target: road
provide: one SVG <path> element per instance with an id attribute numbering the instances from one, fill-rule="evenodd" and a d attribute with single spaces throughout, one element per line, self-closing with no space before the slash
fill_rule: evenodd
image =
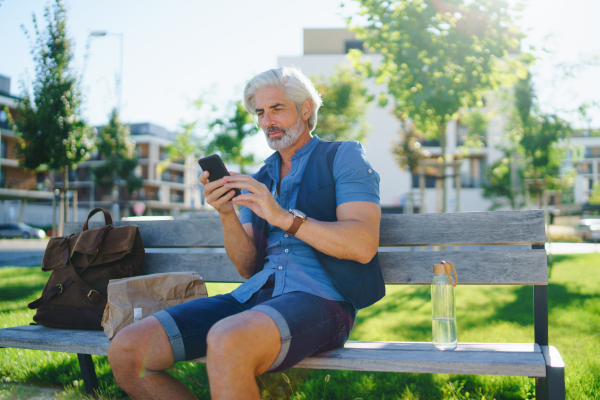
<path id="1" fill-rule="evenodd" d="M 19 239 L 2 239 L 0 242 L 0 267 L 9 266 L 40 266 L 42 261 L 43 255 L 49 239 L 31 239 L 27 240 Z M 588 243 L 553 243 L 546 246 L 547 251 L 552 254 L 569 254 L 600 253 L 600 244 Z M 224 252 L 220 249 L 147 249 L 147 252 Z M 486 248 L 480 245 L 469 248 L 473 250 L 482 250 Z M 489 249 L 499 250 L 504 246 L 492 246 Z M 390 251 L 391 249 L 383 247 L 382 251 Z M 448 250 L 453 250 L 453 247 L 448 247 Z M 470 247 L 461 247 L 465 250 Z M 431 248 L 426 249 L 431 251 Z"/>

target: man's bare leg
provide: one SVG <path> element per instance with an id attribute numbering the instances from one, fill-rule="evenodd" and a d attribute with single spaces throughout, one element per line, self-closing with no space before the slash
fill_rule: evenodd
<path id="1" fill-rule="evenodd" d="M 172 367 L 174 363 L 173 353 L 169 339 L 161 323 L 154 317 L 148 317 L 121 330 L 112 340 L 108 350 L 108 357 L 111 368 L 118 384 L 133 400 L 142 399 L 198 399 L 191 391 L 175 378 L 164 371 Z"/>
<path id="2" fill-rule="evenodd" d="M 261 400 L 255 377 L 267 371 L 277 357 L 281 348 L 281 337 L 278 327 L 270 317 L 259 311 L 247 311 L 219 321 L 210 329 L 207 339 L 208 346 L 207 355 L 207 368 L 212 399 L 216 400 L 233 399 L 251 399 Z"/>

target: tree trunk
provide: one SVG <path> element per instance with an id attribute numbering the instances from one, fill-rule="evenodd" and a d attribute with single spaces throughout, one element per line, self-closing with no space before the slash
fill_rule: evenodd
<path id="1" fill-rule="evenodd" d="M 447 192 L 446 185 L 446 168 L 445 164 L 442 168 L 441 181 L 442 179 L 442 203 L 441 212 L 446 213 Z M 440 137 L 440 143 L 441 151 L 442 163 L 445 163 L 445 151 L 446 143 L 445 130 L 445 124 L 440 122 L 440 129 L 439 127 Z"/>
<path id="2" fill-rule="evenodd" d="M 68 174 L 69 169 L 66 165 L 63 169 L 63 181 L 64 203 L 64 222 L 68 222 L 68 217 L 69 203 L 67 194 L 68 192 L 69 187 Z"/>

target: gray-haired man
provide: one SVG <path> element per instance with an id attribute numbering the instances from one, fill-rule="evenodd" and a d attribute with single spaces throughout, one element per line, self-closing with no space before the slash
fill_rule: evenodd
<path id="1" fill-rule="evenodd" d="M 321 100 L 311 81 L 293 67 L 265 71 L 251 80 L 244 90 L 245 109 L 256 116 L 270 147 L 276 151 L 254 176 L 236 175 L 209 183 L 207 171 L 200 176 L 206 199 L 219 213 L 222 223 L 226 251 L 240 275 L 248 280 L 231 293 L 197 300 L 164 310 L 124 329 L 115 336 L 108 350 L 108 357 L 119 385 L 134 399 L 173 398 L 196 398 L 185 386 L 164 371 L 178 361 L 195 359 L 206 355 L 211 394 L 214 399 L 260 399 L 255 375 L 286 370 L 314 353 L 343 346 L 352 328 L 357 310 L 373 303 L 383 297 L 385 290 L 377 256 L 380 217 L 378 176 L 367 161 L 361 145 L 356 142 L 325 142 L 309 133 L 314 129 Z M 242 188 L 242 195 L 233 198 L 235 188 Z M 240 205 L 240 218 L 234 211 L 233 204 Z"/>

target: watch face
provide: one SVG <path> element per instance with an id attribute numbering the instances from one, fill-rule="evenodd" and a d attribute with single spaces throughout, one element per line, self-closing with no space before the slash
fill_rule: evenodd
<path id="1" fill-rule="evenodd" d="M 306 219 L 306 214 L 296 209 L 291 209 L 288 211 L 294 215 L 294 217 L 297 216 L 301 217 L 302 219 Z"/>

